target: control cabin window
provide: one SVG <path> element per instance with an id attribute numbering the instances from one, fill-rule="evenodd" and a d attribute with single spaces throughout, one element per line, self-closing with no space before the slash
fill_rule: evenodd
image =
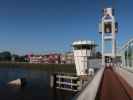
<path id="1" fill-rule="evenodd" d="M 92 50 L 93 46 L 89 45 L 78 45 L 74 46 L 74 49 L 77 50 L 85 49 Z"/>

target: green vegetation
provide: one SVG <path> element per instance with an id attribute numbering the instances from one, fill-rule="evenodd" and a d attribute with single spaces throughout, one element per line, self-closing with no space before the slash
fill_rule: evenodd
<path id="1" fill-rule="evenodd" d="M 21 62 L 28 62 L 28 61 L 27 57 L 29 56 L 25 55 L 21 56 L 16 54 L 11 54 L 11 52 L 7 51 L 2 51 L 4 52 L 0 52 L 0 62 L 1 62 L 5 61 L 3 62 L 7 61 L 10 62 L 8 61 Z"/>
<path id="2" fill-rule="evenodd" d="M 0 61 L 11 61 L 11 53 L 7 51 L 3 51 L 5 52 L 1 52 L 0 55 Z"/>
<path id="3" fill-rule="evenodd" d="M 75 65 L 73 64 L 36 64 L 22 63 L 15 63 L 5 62 L 1 62 L 0 65 L 1 68 L 6 68 L 4 67 L 9 68 L 19 68 L 17 67 L 22 68 L 23 68 L 35 70 L 42 70 L 50 72 L 62 72 L 75 73 L 76 69 L 75 70 Z"/>

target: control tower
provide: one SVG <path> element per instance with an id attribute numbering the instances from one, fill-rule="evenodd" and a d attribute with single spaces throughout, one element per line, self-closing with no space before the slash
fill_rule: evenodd
<path id="1" fill-rule="evenodd" d="M 104 10 L 103 8 L 103 13 L 100 24 L 99 25 L 99 32 L 101 33 L 102 37 L 102 65 L 105 65 L 106 60 L 107 60 L 106 58 L 114 59 L 116 56 L 116 34 L 118 31 L 118 22 L 117 24 L 114 14 L 115 16 L 114 11 L 114 9 L 112 8 L 105 8 Z"/>
<path id="2" fill-rule="evenodd" d="M 94 41 L 80 40 L 81 41 L 77 41 L 73 42 L 72 46 L 73 46 L 74 57 L 76 68 L 77 76 L 81 76 L 88 75 L 89 65 L 89 57 L 93 57 L 95 54 L 95 49 L 96 45 Z"/>

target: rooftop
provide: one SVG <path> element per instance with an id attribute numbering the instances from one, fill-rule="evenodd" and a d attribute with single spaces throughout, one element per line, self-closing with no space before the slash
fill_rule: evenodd
<path id="1" fill-rule="evenodd" d="M 81 45 L 91 45 L 96 46 L 96 45 L 95 41 L 87 40 L 81 40 L 77 41 L 74 41 L 72 45 L 72 46 Z"/>

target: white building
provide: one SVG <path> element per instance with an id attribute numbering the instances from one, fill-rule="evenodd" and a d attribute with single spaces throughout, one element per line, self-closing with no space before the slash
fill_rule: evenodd
<path id="1" fill-rule="evenodd" d="M 37 63 L 50 64 L 59 64 L 60 62 L 60 54 L 54 53 L 49 53 L 51 54 L 39 55 L 29 55 L 28 59 L 29 57 L 29 63 Z"/>
<path id="2" fill-rule="evenodd" d="M 99 32 L 101 33 L 102 37 L 102 65 L 105 65 L 106 59 L 106 58 L 110 57 L 111 58 L 115 58 L 116 56 L 116 34 L 118 31 L 118 23 L 117 23 L 115 18 L 114 9 L 112 8 L 105 8 L 103 11 L 103 15 L 101 19 L 101 21 L 99 25 Z"/>
<path id="3" fill-rule="evenodd" d="M 89 65 L 88 67 L 89 61 L 89 57 L 91 57 L 95 55 L 95 47 L 96 45 L 94 41 L 80 40 L 81 41 L 77 41 L 73 42 L 72 46 L 73 46 L 74 57 L 76 68 L 77 74 L 78 76 L 87 75 L 88 73 L 88 71 L 89 67 L 88 69 Z"/>
<path id="4" fill-rule="evenodd" d="M 41 63 L 42 62 L 42 58 L 44 58 L 40 55 L 31 55 L 33 56 L 29 56 L 29 63 Z"/>

